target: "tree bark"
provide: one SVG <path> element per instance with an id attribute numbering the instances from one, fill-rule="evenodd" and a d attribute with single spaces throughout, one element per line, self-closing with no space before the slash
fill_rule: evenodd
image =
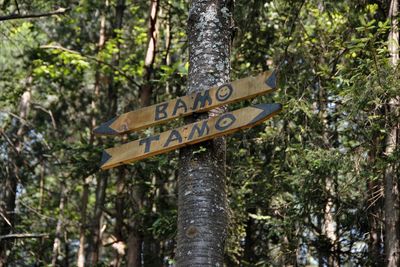
<path id="1" fill-rule="evenodd" d="M 397 173 L 398 169 L 398 164 L 392 163 L 388 163 L 384 176 L 384 188 L 385 200 L 384 204 L 385 208 L 385 248 L 386 266 L 391 267 L 400 266 L 400 229 L 399 210 L 400 206 L 399 193 L 399 178 Z M 398 17 L 398 0 L 391 0 L 390 4 L 389 17 L 391 24 L 391 29 L 388 40 L 388 50 L 389 48 L 391 62 L 394 68 L 397 68 L 399 57 L 399 46 Z M 398 149 L 399 135 L 399 130 L 400 128 L 398 123 L 394 123 L 387 137 L 385 153 L 388 157 L 393 156 L 393 152 Z M 399 99 L 394 98 L 389 101 L 388 108 L 389 112 L 387 120 L 391 121 L 399 115 L 398 109 Z"/>
<path id="2" fill-rule="evenodd" d="M 228 219 L 228 212 L 225 180 L 226 176 L 225 164 L 226 158 L 226 145 L 225 138 L 218 138 L 211 141 L 185 148 L 180 150 L 178 186 L 178 224 L 177 247 L 177 266 L 224 266 L 224 250 L 227 233 Z M 230 71 L 230 50 L 232 15 L 231 10 L 233 1 L 227 0 L 190 0 L 188 27 L 189 53 L 189 65 L 188 88 L 187 93 L 203 90 L 216 85 L 220 85 L 229 81 Z M 209 116 L 214 116 L 224 111 L 224 107 L 209 112 Z"/>

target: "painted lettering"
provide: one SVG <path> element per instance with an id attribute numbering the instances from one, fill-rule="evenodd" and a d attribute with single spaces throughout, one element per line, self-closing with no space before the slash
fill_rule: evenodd
<path id="1" fill-rule="evenodd" d="M 207 124 L 208 121 L 204 121 L 201 126 L 200 128 L 197 123 L 195 124 L 194 125 L 189 135 L 188 140 L 192 140 L 194 136 L 196 131 L 197 131 L 198 135 L 198 137 L 200 137 L 204 135 L 208 135 L 210 130 L 208 125 Z"/>
<path id="2" fill-rule="evenodd" d="M 223 131 L 229 128 L 236 120 L 235 116 L 231 113 L 228 113 L 221 115 L 219 119 L 217 121 L 215 125 L 215 128 L 219 131 Z"/>
<path id="3" fill-rule="evenodd" d="M 160 120 L 168 117 L 166 110 L 168 106 L 168 103 L 166 102 L 164 103 L 162 103 L 156 106 L 155 111 L 155 121 Z"/>
<path id="4" fill-rule="evenodd" d="M 174 109 L 172 115 L 174 116 L 176 115 L 178 110 L 181 109 L 183 109 L 183 113 L 182 111 L 181 114 L 187 112 L 187 106 L 186 104 L 182 99 L 178 98 L 175 104 Z"/>
<path id="5" fill-rule="evenodd" d="M 233 92 L 233 88 L 232 88 L 231 84 L 225 84 L 223 85 L 222 85 L 217 89 L 216 94 L 215 96 L 218 101 L 222 102 L 227 100 L 231 96 Z"/>
<path id="6" fill-rule="evenodd" d="M 153 141 L 155 141 L 160 139 L 160 135 L 154 135 L 156 136 L 151 136 L 140 140 L 139 143 L 140 146 L 144 144 L 145 144 L 145 148 L 144 153 L 148 153 L 150 150 L 152 140 Z"/>
<path id="7" fill-rule="evenodd" d="M 193 105 L 192 110 L 194 110 L 198 109 L 198 106 L 200 103 L 200 107 L 199 108 L 203 108 L 206 104 L 207 101 L 209 106 L 210 105 L 212 104 L 212 99 L 209 94 L 209 90 L 206 90 L 198 93 L 197 92 Z"/>
<path id="8" fill-rule="evenodd" d="M 182 138 L 179 132 L 180 131 L 174 130 L 172 130 L 168 138 L 163 147 L 168 147 L 171 142 L 179 141 L 178 142 L 178 143 L 182 143 Z"/>

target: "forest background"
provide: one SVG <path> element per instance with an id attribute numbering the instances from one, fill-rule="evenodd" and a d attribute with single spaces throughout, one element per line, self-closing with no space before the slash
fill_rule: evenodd
<path id="1" fill-rule="evenodd" d="M 183 124 L 178 121 L 119 138 L 96 137 L 91 133 L 94 127 L 118 114 L 184 95 L 187 82 L 188 60 L 186 29 L 188 2 L 181 0 L 108 0 L 54 1 L 0 0 L 0 266 L 174 266 L 176 240 L 178 151 L 158 156 L 106 172 L 99 170 L 101 150 Z M 228 266 L 399 266 L 399 225 L 398 164 L 399 94 L 397 0 L 355 0 L 349 1 L 313 0 L 273 1 L 237 0 L 235 4 L 230 79 L 235 80 L 273 69 L 278 71 L 278 91 L 274 94 L 230 106 L 231 110 L 253 103 L 279 102 L 284 105 L 283 111 L 271 120 L 254 128 L 229 136 L 227 148 L 227 183 L 230 212 L 230 222 L 225 261 Z M 39 18 L 28 18 L 33 14 L 47 15 Z"/>

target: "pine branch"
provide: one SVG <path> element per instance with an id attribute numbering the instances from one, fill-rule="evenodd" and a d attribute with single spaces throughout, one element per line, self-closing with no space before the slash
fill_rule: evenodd
<path id="1" fill-rule="evenodd" d="M 13 20 L 20 19 L 35 18 L 46 17 L 50 16 L 63 14 L 70 10 L 70 8 L 59 8 L 57 10 L 45 13 L 33 14 L 25 14 L 23 15 L 19 14 L 15 14 L 4 16 L 0 16 L 0 21 Z"/>

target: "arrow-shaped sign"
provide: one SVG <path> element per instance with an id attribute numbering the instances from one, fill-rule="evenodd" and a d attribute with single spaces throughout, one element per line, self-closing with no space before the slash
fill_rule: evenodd
<path id="1" fill-rule="evenodd" d="M 130 142 L 117 147 L 106 149 L 103 153 L 101 165 L 101 170 L 109 169 L 123 164 L 132 162 L 152 156 L 164 153 L 185 146 L 228 134 L 245 128 L 249 128 L 270 118 L 281 110 L 281 105 L 275 103 L 271 104 L 261 104 L 244 108 L 230 112 L 214 117 L 196 122 L 191 124 L 142 139 Z"/>
<path id="2" fill-rule="evenodd" d="M 114 135 L 127 133 L 157 124 L 162 123 L 181 116 L 186 116 L 196 112 L 203 112 L 213 108 L 242 100 L 252 98 L 256 96 L 274 91 L 276 87 L 276 78 L 274 72 L 265 72 L 255 77 L 248 77 L 226 84 L 206 90 L 181 97 L 165 102 L 126 113 L 116 117 L 94 129 L 93 132 L 99 135 Z"/>

